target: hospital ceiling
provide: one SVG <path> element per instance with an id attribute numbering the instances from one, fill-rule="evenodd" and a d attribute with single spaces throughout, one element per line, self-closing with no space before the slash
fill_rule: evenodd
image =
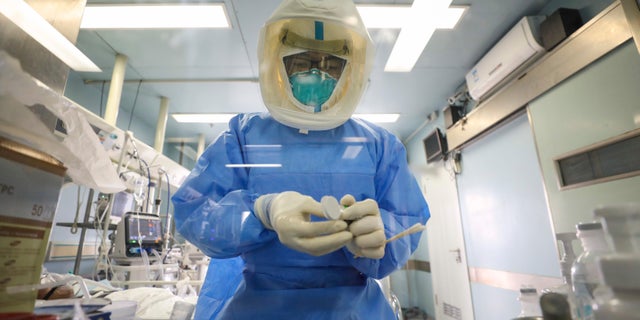
<path id="1" fill-rule="evenodd" d="M 161 96 L 169 98 L 169 113 L 234 113 L 266 110 L 262 101 L 258 81 L 258 64 L 256 50 L 260 28 L 281 0 L 223 0 L 232 25 L 231 29 L 131 30 L 81 30 L 76 45 L 104 71 L 97 73 L 72 73 L 72 77 L 81 78 L 89 90 L 104 90 L 104 106 L 108 93 L 108 86 L 102 87 L 101 80 L 110 80 L 117 52 L 128 57 L 121 108 L 128 111 L 134 110 L 134 121 L 144 121 L 152 130 L 156 126 Z M 383 72 L 384 67 L 400 29 L 369 29 L 370 34 L 378 49 L 368 88 L 355 113 L 399 113 L 401 118 L 394 124 L 381 124 L 404 140 L 425 122 L 429 114 L 446 106 L 448 100 L 464 82 L 464 76 L 492 45 L 523 16 L 537 14 L 552 5 L 552 1 L 536 0 L 454 0 L 451 6 L 469 6 L 454 29 L 436 31 L 411 72 L 403 73 Z M 169 116 L 165 138 L 197 138 L 199 134 L 204 134 L 208 145 L 227 126 L 222 124 L 189 124 L 179 123 Z M 357 0 L 355 4 L 383 4 L 410 5 L 412 0 Z M 88 0 L 88 5 L 99 3 L 131 3 L 123 1 Z M 156 3 L 169 1 L 146 1 L 146 3 Z"/>

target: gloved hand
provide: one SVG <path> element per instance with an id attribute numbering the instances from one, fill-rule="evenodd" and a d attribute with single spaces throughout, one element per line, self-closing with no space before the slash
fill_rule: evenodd
<path id="1" fill-rule="evenodd" d="M 265 227 L 276 232 L 281 243 L 295 250 L 317 256 L 329 253 L 342 247 L 352 239 L 353 235 L 347 230 L 348 224 L 341 220 L 321 221 L 311 222 L 309 218 L 313 215 L 324 217 L 323 210 L 321 204 L 312 198 L 293 191 L 289 191 L 276 194 L 269 194 L 258 197 L 254 205 L 254 211 Z"/>
<path id="2" fill-rule="evenodd" d="M 349 231 L 353 234 L 354 238 L 347 245 L 347 249 L 357 257 L 365 257 L 375 259 L 380 259 L 385 255 L 386 239 L 383 222 L 380 216 L 380 212 L 376 201 L 372 199 L 366 199 L 357 203 L 352 195 L 345 195 L 341 200 L 341 205 L 346 206 L 341 215 L 341 220 L 352 221 L 349 226 Z"/>

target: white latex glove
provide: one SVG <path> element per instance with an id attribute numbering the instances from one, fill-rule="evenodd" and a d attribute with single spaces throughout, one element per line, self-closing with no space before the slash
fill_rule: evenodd
<path id="1" fill-rule="evenodd" d="M 322 221 L 310 222 L 311 214 L 320 217 L 324 217 L 322 205 L 312 198 L 293 191 L 289 191 L 281 193 L 264 195 L 258 198 L 254 205 L 254 211 L 265 227 L 276 232 L 281 243 L 295 250 L 317 256 L 323 255 L 339 249 L 349 242 L 353 236 L 347 229 L 347 223 L 341 220 Z"/>
<path id="2" fill-rule="evenodd" d="M 386 239 L 383 222 L 380 216 L 380 212 L 376 201 L 372 199 L 366 199 L 357 203 L 352 195 L 345 195 L 341 200 L 341 205 L 347 207 L 342 211 L 341 219 L 347 221 L 352 221 L 349 226 L 349 230 L 355 238 L 347 244 L 347 249 L 357 257 L 365 257 L 375 259 L 381 259 L 385 253 Z"/>

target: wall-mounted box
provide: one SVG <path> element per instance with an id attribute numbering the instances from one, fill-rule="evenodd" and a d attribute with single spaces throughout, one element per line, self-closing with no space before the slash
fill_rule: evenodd
<path id="1" fill-rule="evenodd" d="M 576 9 L 560 8 L 547 17 L 540 25 L 540 34 L 543 47 L 548 51 L 550 51 L 561 42 L 572 34 L 582 26 L 583 24 L 579 11 Z"/>

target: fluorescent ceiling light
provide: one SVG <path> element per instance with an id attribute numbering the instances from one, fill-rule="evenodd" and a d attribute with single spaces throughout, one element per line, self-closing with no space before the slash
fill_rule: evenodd
<path id="1" fill-rule="evenodd" d="M 165 29 L 188 28 L 229 28 L 230 24 L 226 12 L 224 4 L 197 5 L 87 5 L 85 9 L 82 21 L 80 27 L 84 29 Z"/>
<path id="2" fill-rule="evenodd" d="M 450 7 L 441 15 L 436 18 L 436 27 L 439 29 L 453 29 L 456 25 L 468 7 L 464 6 L 458 6 L 454 7 Z"/>
<path id="3" fill-rule="evenodd" d="M 364 25 L 369 29 L 376 29 L 380 28 L 393 29 L 398 29 L 404 27 L 411 12 L 411 7 L 402 5 L 361 5 L 356 7 L 363 20 Z M 460 6 L 451 7 L 439 14 L 430 14 L 422 18 L 434 21 L 436 28 L 441 29 L 452 29 L 465 11 L 467 7 Z"/>
<path id="4" fill-rule="evenodd" d="M 401 30 L 384 70 L 388 72 L 410 72 L 419 58 L 434 32 L 439 26 L 440 21 L 432 17 L 444 16 L 449 9 L 452 0 L 414 0 L 411 8 L 411 12 L 406 19 L 406 23 Z M 450 24 L 455 26 L 455 23 Z"/>
<path id="5" fill-rule="evenodd" d="M 357 8 L 365 26 L 367 29 L 386 28 L 391 29 L 396 28 L 400 28 L 404 25 L 405 21 L 404 21 L 410 12 L 411 6 L 381 5 L 382 6 L 371 5 L 359 5 Z"/>
<path id="6" fill-rule="evenodd" d="M 175 113 L 170 115 L 178 122 L 183 123 L 226 123 L 237 114 L 231 113 L 204 113 L 200 114 L 196 113 L 192 114 L 185 114 Z M 356 114 L 353 116 L 359 118 L 376 123 L 391 123 L 396 122 L 399 117 L 399 114 Z"/>
<path id="7" fill-rule="evenodd" d="M 207 114 L 179 114 L 175 113 L 170 115 L 178 122 L 183 123 L 227 123 L 232 117 L 236 115 L 235 113 L 221 113 L 217 114 L 213 113 Z"/>
<path id="8" fill-rule="evenodd" d="M 397 121 L 400 115 L 398 114 L 354 114 L 354 117 L 376 123 L 393 123 Z"/>
<path id="9" fill-rule="evenodd" d="M 101 70 L 72 43 L 49 23 L 30 6 L 21 0 L 2 0 L 0 7 L 0 13 L 7 17 L 11 21 L 62 61 L 73 70 L 81 72 L 100 72 Z"/>

